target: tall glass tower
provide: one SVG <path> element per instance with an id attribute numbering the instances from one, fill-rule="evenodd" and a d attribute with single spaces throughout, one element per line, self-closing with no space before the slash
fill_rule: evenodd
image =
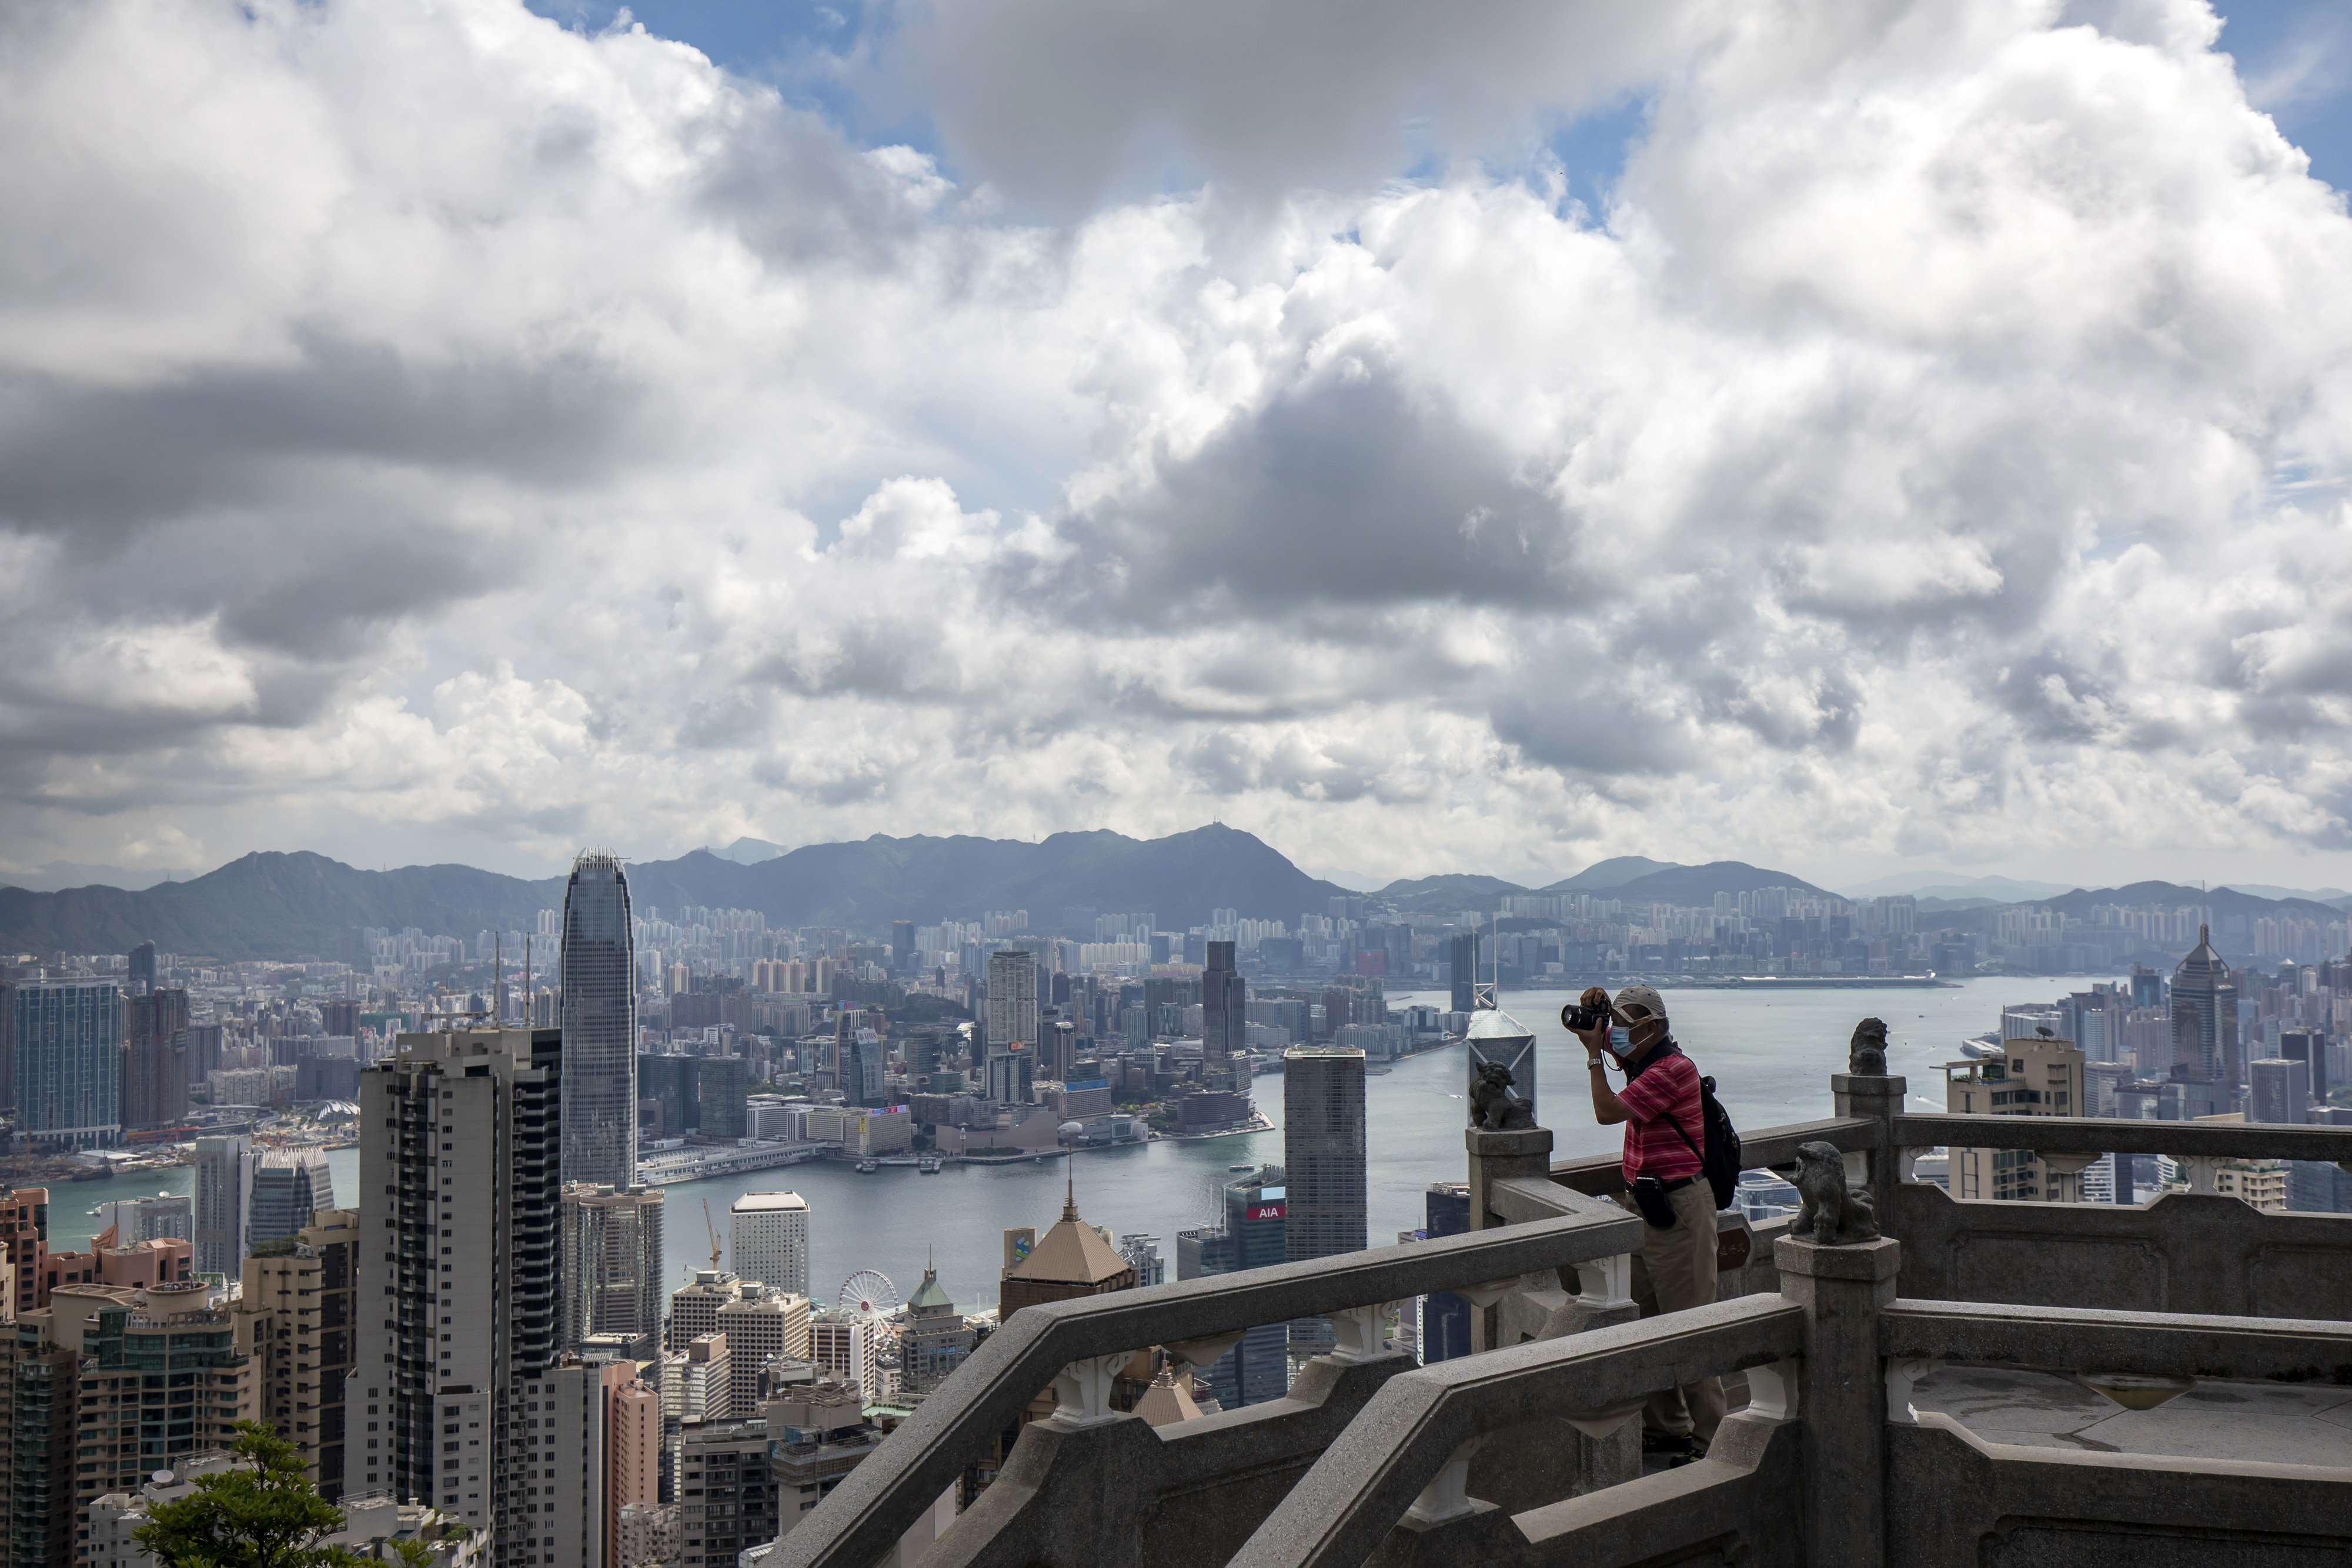
<path id="1" fill-rule="evenodd" d="M 618 859 L 604 851 L 587 851 L 578 856 L 566 890 L 562 951 L 561 1170 L 562 1182 L 590 1182 L 625 1191 L 634 1185 L 636 1144 L 635 1040 L 631 906 L 625 876 Z"/>

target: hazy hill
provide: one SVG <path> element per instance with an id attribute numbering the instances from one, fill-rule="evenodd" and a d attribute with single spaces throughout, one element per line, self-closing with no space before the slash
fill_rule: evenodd
<path id="1" fill-rule="evenodd" d="M 1745 862 L 1727 861 L 1695 866 L 1677 866 L 1643 875 L 1604 890 L 1624 904 L 1662 903 L 1689 907 L 1706 906 L 1717 893 L 1737 894 L 1771 886 L 1782 886 L 1822 896 L 1835 896 L 1791 873 L 1750 865 Z"/>
<path id="2" fill-rule="evenodd" d="M 2072 890 L 2077 884 L 2017 879 L 1996 875 L 1972 875 L 1945 872 L 1909 872 L 1888 876 L 1842 890 L 1843 895 L 1857 902 L 1875 896 L 1909 894 L 1922 899 L 1934 898 L 1948 903 L 1962 903 L 1969 900 L 2011 903 L 2053 897 Z"/>
<path id="3" fill-rule="evenodd" d="M 1590 892 L 1614 889 L 1641 877 L 1670 870 L 1684 869 L 1679 862 L 1658 862 L 1637 854 L 1603 859 L 1573 875 L 1539 890 L 1547 893 Z"/>
<path id="4" fill-rule="evenodd" d="M 2285 916 L 2329 920 L 2340 918 L 2345 911 L 2327 904 L 2303 898 L 2272 900 L 2227 887 L 2203 891 L 2192 886 L 2148 881 L 2116 888 L 2074 892 L 2036 904 L 2085 919 L 2093 906 L 2102 904 L 2176 906 L 2205 904 L 2216 925 L 2230 915 L 2275 918 Z"/>
<path id="5" fill-rule="evenodd" d="M 200 878 L 136 891 L 91 886 L 47 894 L 0 888 L 0 947 L 39 953 L 121 951 L 150 939 L 167 951 L 225 957 L 316 956 L 345 959 L 362 926 L 417 926 L 432 934 L 471 936 L 478 930 L 528 927 L 538 911 L 561 897 L 561 880 L 532 883 L 461 865 L 408 867 L 388 872 L 362 871 L 321 855 L 301 852 L 251 853 Z"/>
<path id="6" fill-rule="evenodd" d="M 748 866 L 699 850 L 679 859 L 630 866 L 633 902 L 641 910 L 697 904 L 756 909 L 779 925 L 836 925 L 879 933 L 894 919 L 976 918 L 989 909 L 1028 909 L 1035 930 L 1090 929 L 1094 913 L 1151 912 L 1164 928 L 1202 924 L 1215 906 L 1236 907 L 1244 916 L 1294 921 L 1344 890 L 1308 876 L 1251 833 L 1217 825 L 1148 841 L 1107 832 L 1057 834 L 1040 842 L 925 837 L 811 845 Z M 430 934 L 471 936 L 480 930 L 530 929 L 539 910 L 561 906 L 563 879 L 524 880 L 455 864 L 365 872 L 311 852 L 250 854 L 205 876 L 135 892 L 93 886 L 50 894 L 0 888 L 0 951 L 110 952 L 152 939 L 167 951 L 226 958 L 299 956 L 350 958 L 362 926 L 418 927 Z"/>
<path id="7" fill-rule="evenodd" d="M 1379 890 L 1373 896 L 1393 903 L 1399 909 L 1411 913 L 1437 913 L 1491 910 L 1501 896 L 1529 891 L 1521 885 L 1497 877 L 1471 873 L 1450 873 L 1421 878 L 1398 880 Z"/>

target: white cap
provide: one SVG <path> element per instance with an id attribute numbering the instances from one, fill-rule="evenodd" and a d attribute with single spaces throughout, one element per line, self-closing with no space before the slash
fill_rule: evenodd
<path id="1" fill-rule="evenodd" d="M 1635 983 L 1623 988 L 1615 998 L 1614 1006 L 1621 1010 L 1635 1007 L 1643 1008 L 1650 1018 L 1664 1020 L 1667 1015 L 1664 1002 L 1656 989 L 1648 984 Z"/>

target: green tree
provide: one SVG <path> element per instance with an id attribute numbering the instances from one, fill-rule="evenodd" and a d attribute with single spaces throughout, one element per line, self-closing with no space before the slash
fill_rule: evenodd
<path id="1" fill-rule="evenodd" d="M 190 1495 L 157 1507 L 133 1537 L 164 1568 L 355 1568 L 371 1561 L 343 1546 L 321 1542 L 344 1526 L 343 1511 L 320 1498 L 292 1445 L 266 1425 L 240 1422 L 231 1453 L 251 1465 L 198 1478 Z"/>

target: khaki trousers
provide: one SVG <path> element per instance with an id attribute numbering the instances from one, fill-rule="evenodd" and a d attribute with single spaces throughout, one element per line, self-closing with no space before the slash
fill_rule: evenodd
<path id="1" fill-rule="evenodd" d="M 1711 1188 L 1702 1176 L 1667 1195 L 1678 1223 L 1664 1230 L 1644 1223 L 1644 1244 L 1632 1264 L 1633 1296 L 1643 1319 L 1712 1303 L 1717 1300 L 1717 1231 Z M 1643 1410 L 1644 1432 L 1694 1437 L 1710 1444 L 1727 1410 L 1720 1379 L 1710 1377 L 1654 1395 Z M 1634 1208 L 1630 1194 L 1620 1194 L 1619 1200 L 1627 1209 Z"/>

